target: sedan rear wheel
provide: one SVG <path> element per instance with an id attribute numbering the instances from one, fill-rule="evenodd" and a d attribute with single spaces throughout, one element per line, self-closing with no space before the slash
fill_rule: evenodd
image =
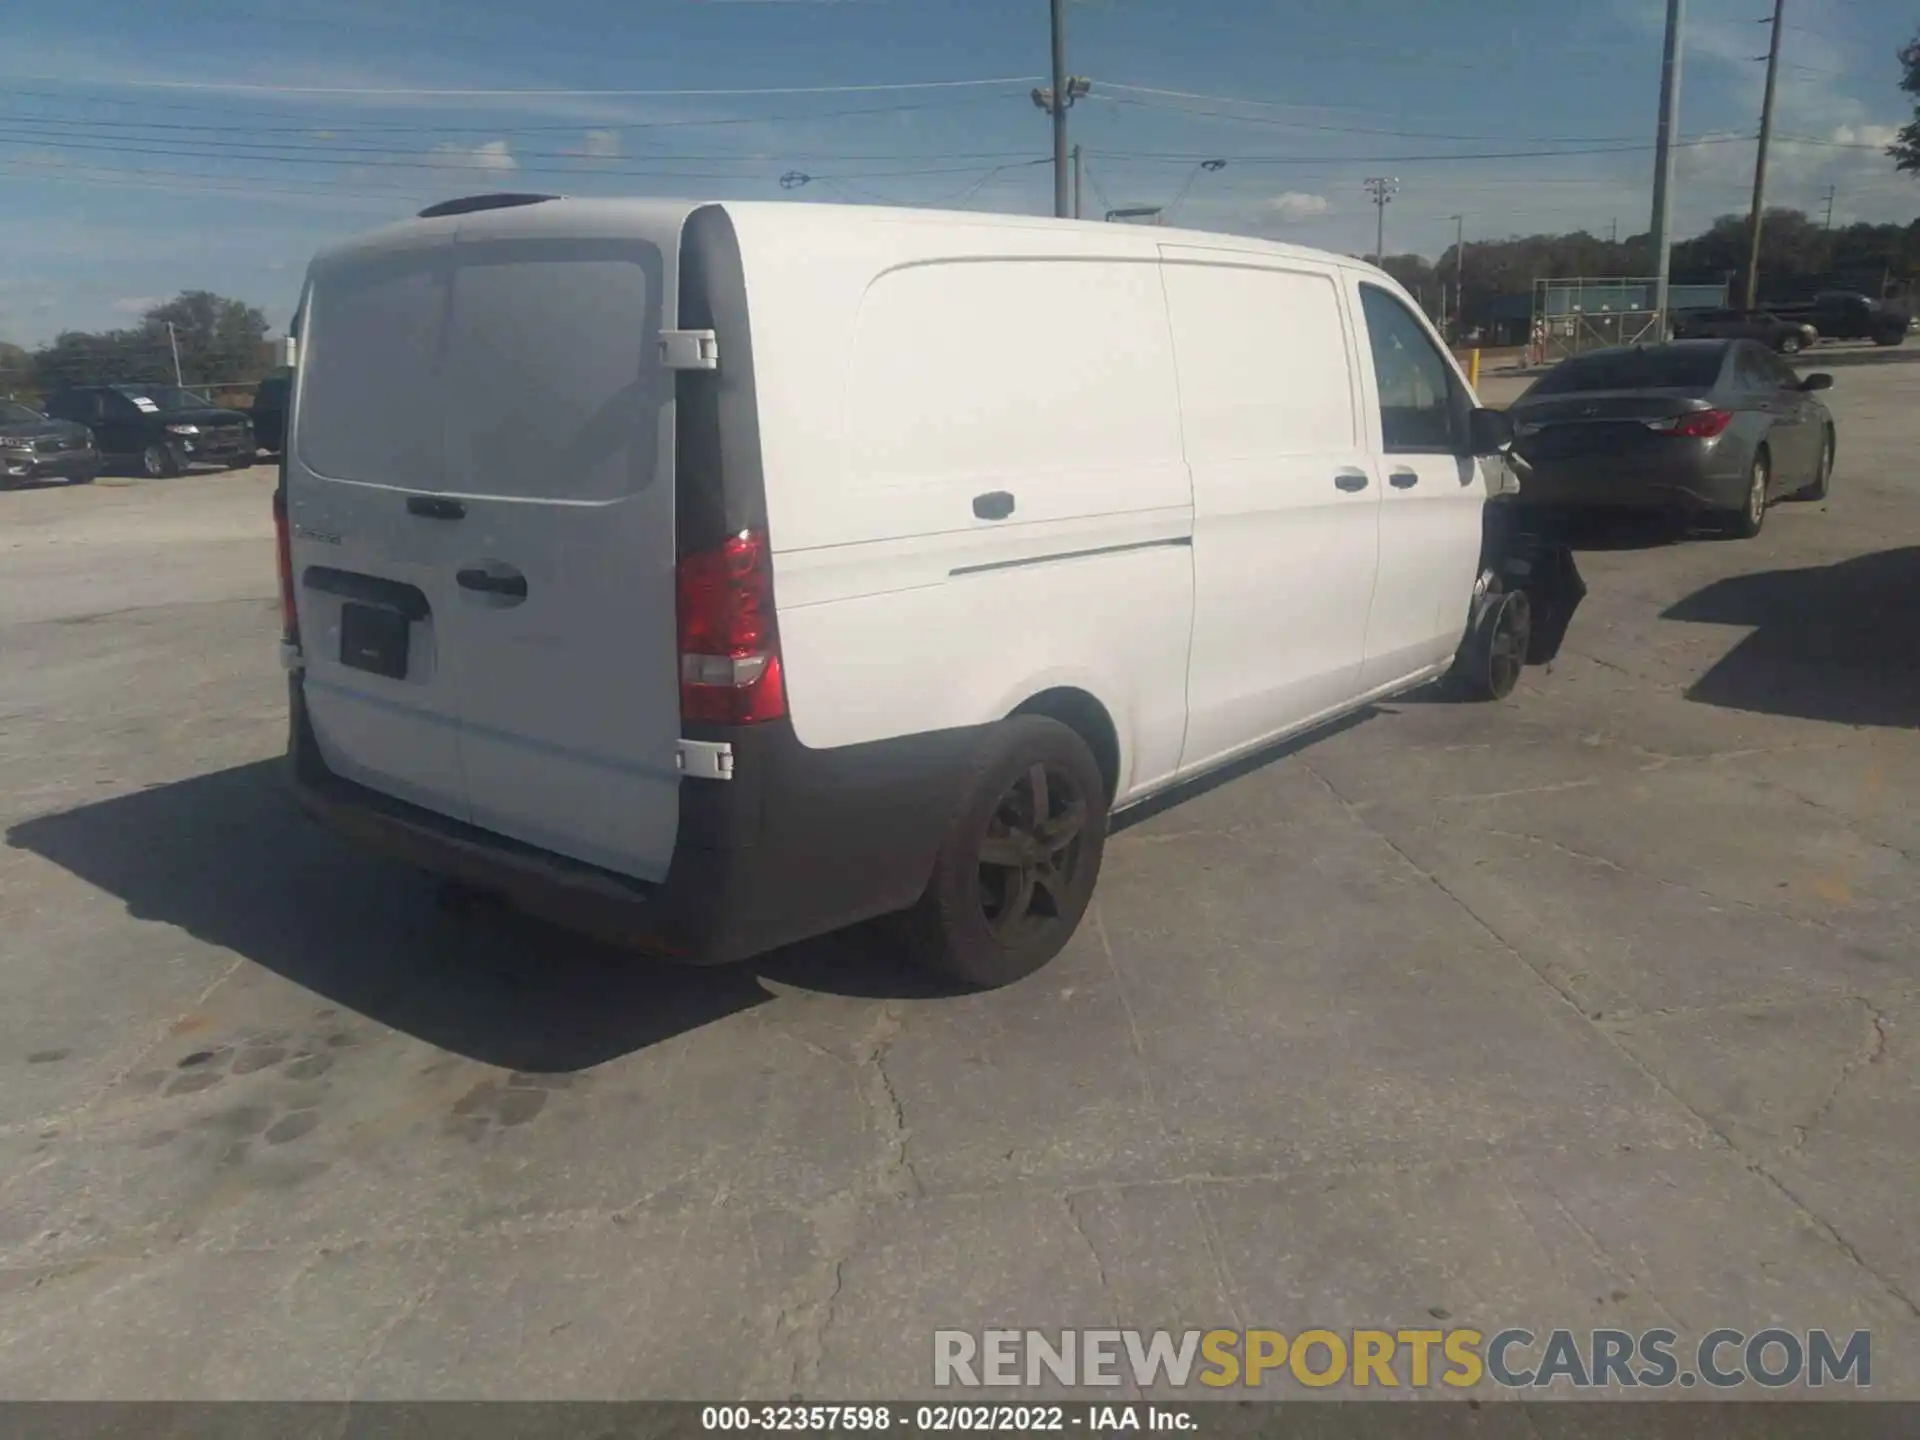
<path id="1" fill-rule="evenodd" d="M 1729 518 L 1727 532 L 1736 538 L 1748 539 L 1757 536 L 1763 527 L 1767 511 L 1770 470 L 1769 456 L 1764 448 L 1756 453 L 1750 471 L 1746 496 L 1742 509 Z"/>

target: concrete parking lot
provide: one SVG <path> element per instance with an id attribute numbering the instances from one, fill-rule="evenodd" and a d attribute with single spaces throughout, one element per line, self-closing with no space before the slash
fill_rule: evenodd
<path id="1" fill-rule="evenodd" d="M 1832 358 L 1842 445 L 1832 501 L 1779 506 L 1754 542 L 1604 533 L 1581 557 L 1591 590 L 1560 660 L 1500 707 L 1401 701 L 1144 817 L 1115 837 L 1090 921 L 1054 967 L 1003 993 L 951 995 L 901 967 L 876 934 L 839 937 L 721 972 L 671 969 L 495 915 L 445 911 L 428 880 L 347 848 L 298 818 L 277 787 L 284 726 L 266 470 L 0 497 L 0 1397 L 880 1397 L 928 1393 L 936 1327 L 1376 1326 L 1871 1329 L 1876 1394 L 1920 1394 L 1920 478 L 1920 352 Z"/>

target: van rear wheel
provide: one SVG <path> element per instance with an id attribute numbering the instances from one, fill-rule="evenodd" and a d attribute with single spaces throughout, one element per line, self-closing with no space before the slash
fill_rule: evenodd
<path id="1" fill-rule="evenodd" d="M 1087 743 L 1069 727 L 1048 717 L 1026 715 L 1012 717 L 990 730 L 968 778 L 958 809 L 940 848 L 926 893 L 906 918 L 909 947 L 917 961 L 970 985 L 990 988 L 1012 983 L 1040 969 L 1064 948 L 1082 919 L 1096 883 L 1106 836 L 1108 805 L 1103 777 Z"/>

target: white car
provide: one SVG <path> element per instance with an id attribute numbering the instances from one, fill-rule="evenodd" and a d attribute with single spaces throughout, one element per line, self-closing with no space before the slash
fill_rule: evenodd
<path id="1" fill-rule="evenodd" d="M 1111 815 L 1236 758 L 1463 667 L 1495 695 L 1564 631 L 1570 563 L 1512 563 L 1484 539 L 1484 467 L 1511 438 L 1500 415 L 1482 409 L 1419 309 L 1379 270 L 1332 255 L 1236 237 L 1046 220 L 854 207 L 490 196 L 452 202 L 316 257 L 309 272 L 278 515 L 295 785 L 308 807 L 353 835 L 542 914 L 694 961 L 723 962 L 896 911 L 922 958 L 973 984 L 1002 984 L 1037 969 L 1065 945 L 1090 900 Z"/>

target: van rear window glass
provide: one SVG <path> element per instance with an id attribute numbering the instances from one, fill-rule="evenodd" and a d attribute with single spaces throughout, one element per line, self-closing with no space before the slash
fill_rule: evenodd
<path id="1" fill-rule="evenodd" d="M 1595 355 L 1568 360 L 1539 380 L 1530 390 L 1533 395 L 1623 390 L 1659 389 L 1704 392 L 1712 388 L 1721 371 L 1725 350 L 1717 348 L 1702 350 L 1651 350 L 1608 355 Z"/>
<path id="2" fill-rule="evenodd" d="M 656 247 L 636 242 L 601 243 L 545 239 L 461 244 L 446 346 L 444 403 L 447 485 L 464 493 L 541 499 L 606 500 L 646 487 L 655 472 L 661 412 L 672 396 L 672 375 L 658 364 L 661 257 Z"/>
<path id="3" fill-rule="evenodd" d="M 644 243 L 530 239 L 462 243 L 421 254 L 331 266 L 317 276 L 308 310 L 296 442 L 302 461 L 320 475 L 421 490 L 540 499 L 605 500 L 643 488 L 655 474 L 661 408 L 671 399 L 670 374 L 657 364 L 661 261 L 658 249 Z"/>
<path id="4" fill-rule="evenodd" d="M 295 441 L 301 462 L 319 475 L 420 490 L 441 489 L 440 353 L 451 275 L 450 253 L 443 250 L 358 263 L 335 263 L 316 276 L 306 314 L 302 379 Z"/>

